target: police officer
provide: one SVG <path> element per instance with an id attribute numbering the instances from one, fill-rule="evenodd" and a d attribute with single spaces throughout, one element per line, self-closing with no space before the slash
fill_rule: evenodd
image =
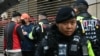
<path id="1" fill-rule="evenodd" d="M 91 53 L 90 55 L 87 50 L 88 49 L 87 46 L 87 40 L 81 37 L 83 37 L 82 35 L 77 32 L 77 28 L 76 25 L 77 27 L 77 22 L 75 13 L 73 9 L 67 6 L 66 6 L 62 8 L 58 11 L 55 21 L 56 19 L 56 24 L 52 26 L 51 27 L 51 28 L 48 34 L 46 35 L 45 36 L 41 42 L 40 42 L 39 46 L 38 46 L 36 51 L 35 56 L 91 56 L 89 55 L 94 56 L 93 50 L 90 49 Z M 81 38 L 85 40 L 86 41 L 81 41 Z M 91 45 L 89 42 L 88 43 Z"/>
<path id="2" fill-rule="evenodd" d="M 93 19 L 97 19 L 97 18 L 91 15 L 88 11 L 89 6 L 87 2 L 88 1 L 82 0 L 78 0 L 74 2 L 71 7 L 73 8 L 78 17 L 77 16 L 77 20 L 83 19 L 83 17 L 92 17 Z"/>
<path id="3" fill-rule="evenodd" d="M 43 12 L 39 14 L 38 17 L 38 23 L 34 25 L 32 32 L 29 34 L 29 38 L 32 39 L 34 39 L 35 43 L 37 43 L 42 39 L 45 34 L 47 34 L 47 30 L 48 31 L 50 26 L 49 22 L 47 18 L 47 16 L 45 12 Z"/>
<path id="4" fill-rule="evenodd" d="M 92 44 L 92 48 L 93 48 L 96 56 L 99 56 L 100 50 L 100 46 L 99 48 L 100 42 L 99 44 L 100 40 L 99 35 L 100 37 L 99 33 L 100 34 L 99 30 L 100 32 L 100 25 L 99 21 L 100 23 L 99 19 L 98 21 L 97 18 L 93 16 L 89 13 L 88 12 L 89 5 L 88 4 L 85 0 L 78 0 L 76 1 L 75 1 L 73 5 L 72 6 L 72 7 L 75 11 L 77 15 L 77 17 L 79 29 L 83 35 L 90 40 L 91 40 Z M 93 23 L 93 24 L 92 25 L 92 23 Z M 99 24 L 98 25 L 98 23 L 99 23 Z M 90 27 L 90 25 L 91 25 L 91 26 Z M 83 31 L 81 31 L 81 30 L 82 30 Z"/>

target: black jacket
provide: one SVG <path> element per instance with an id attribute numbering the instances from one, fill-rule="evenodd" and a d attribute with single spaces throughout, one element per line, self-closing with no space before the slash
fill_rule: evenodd
<path id="1" fill-rule="evenodd" d="M 85 11 L 80 12 L 77 16 L 78 16 L 87 17 L 85 18 L 91 17 L 91 14 Z"/>
<path id="2" fill-rule="evenodd" d="M 41 25 L 39 23 L 35 25 L 34 25 L 32 33 L 32 37 L 33 36 L 35 41 L 38 43 L 43 37 L 46 33 L 48 30 L 49 32 L 49 27 L 50 25 L 48 20 L 47 19 L 43 19 L 38 22 L 41 22 L 44 24 L 42 25 L 43 29 L 43 33 L 42 30 Z"/>
<path id="3" fill-rule="evenodd" d="M 21 40 L 25 39 L 24 38 L 24 37 L 21 31 L 22 31 L 22 30 L 19 24 L 14 23 L 16 22 L 11 21 L 11 22 L 7 24 L 4 30 L 4 49 L 11 49 L 9 50 L 14 49 L 21 49 Z"/>
<path id="4" fill-rule="evenodd" d="M 59 32 L 56 26 L 54 26 L 51 28 L 51 32 L 47 33 L 49 34 L 45 36 L 42 40 L 37 48 L 35 55 L 36 56 L 57 56 L 55 55 L 59 56 L 60 52 L 59 54 L 60 50 L 59 44 L 64 44 L 68 46 L 63 50 L 67 51 L 65 52 L 66 54 L 66 56 L 82 56 L 82 51 L 81 44 L 80 39 L 81 41 L 80 36 L 76 35 L 79 37 L 79 42 L 77 44 L 77 52 L 69 51 L 71 50 L 71 46 L 73 45 L 70 45 L 76 42 L 73 42 L 74 37 L 76 34 L 75 33 L 71 36 L 69 37 L 65 36 Z M 76 48 L 73 49 L 75 50 Z M 73 46 L 75 47 L 75 45 Z M 67 38 L 66 39 L 66 37 L 67 37 Z M 66 49 L 67 50 L 65 50 L 65 49 Z"/>

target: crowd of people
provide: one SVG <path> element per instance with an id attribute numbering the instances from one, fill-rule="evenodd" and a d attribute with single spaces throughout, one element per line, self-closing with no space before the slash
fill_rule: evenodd
<path id="1" fill-rule="evenodd" d="M 88 11 L 89 6 L 87 2 L 84 0 L 78 0 L 69 6 L 65 6 L 61 7 L 58 11 L 55 19 L 55 23 L 53 23 L 53 24 L 49 22 L 45 13 L 40 13 L 38 16 L 38 21 L 34 23 L 31 23 L 29 19 L 30 19 L 30 15 L 27 13 L 20 13 L 15 11 L 13 12 L 11 21 L 6 25 L 4 32 L 4 55 L 7 56 L 99 56 L 100 50 L 100 37 L 99 39 L 100 33 L 100 21 L 95 17 L 91 15 Z"/>

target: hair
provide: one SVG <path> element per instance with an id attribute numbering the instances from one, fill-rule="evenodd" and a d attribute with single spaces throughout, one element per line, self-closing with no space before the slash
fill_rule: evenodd
<path id="1" fill-rule="evenodd" d="M 21 15 L 19 12 L 15 11 L 13 11 L 12 17 L 22 16 Z"/>

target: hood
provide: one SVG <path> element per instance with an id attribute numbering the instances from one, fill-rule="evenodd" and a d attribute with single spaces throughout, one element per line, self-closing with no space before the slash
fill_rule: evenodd
<path id="1" fill-rule="evenodd" d="M 91 15 L 87 12 L 83 12 L 85 11 L 81 12 L 77 15 L 79 16 L 86 17 L 91 17 Z"/>

